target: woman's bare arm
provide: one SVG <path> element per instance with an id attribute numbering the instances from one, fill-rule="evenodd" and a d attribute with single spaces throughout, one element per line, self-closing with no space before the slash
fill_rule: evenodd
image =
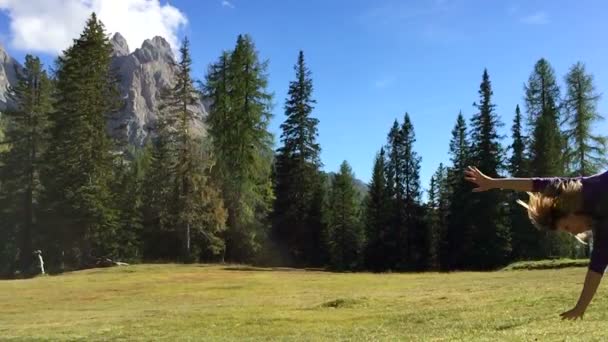
<path id="1" fill-rule="evenodd" d="M 584 313 L 595 294 L 607 267 L 608 267 L 608 241 L 602 233 L 606 231 L 608 222 L 604 220 L 598 223 L 600 225 L 596 228 L 598 231 L 597 237 L 594 233 L 593 248 L 588 269 L 583 288 L 578 301 L 576 305 L 573 309 L 562 314 L 562 317 L 566 319 L 571 319 L 582 318 Z"/>
<path id="2" fill-rule="evenodd" d="M 588 270 L 585 280 L 583 288 L 577 306 L 581 307 L 584 311 L 587 308 L 594 296 L 601 281 L 604 275 L 596 272 L 592 270 Z"/>
<path id="3" fill-rule="evenodd" d="M 494 184 L 494 188 L 511 190 L 525 192 L 529 192 L 533 191 L 533 182 L 531 178 L 499 178 L 493 180 Z"/>
<path id="4" fill-rule="evenodd" d="M 476 192 L 480 192 L 495 189 L 504 189 L 525 192 L 529 192 L 533 191 L 533 180 L 530 178 L 490 178 L 474 167 L 469 167 L 465 172 L 465 179 L 477 186 L 473 191 Z"/>
<path id="5" fill-rule="evenodd" d="M 582 318 L 588 306 L 592 300 L 602 279 L 602 274 L 589 269 L 586 276 L 583 288 L 578 301 L 575 307 L 568 311 L 561 314 L 563 319 L 573 319 Z"/>

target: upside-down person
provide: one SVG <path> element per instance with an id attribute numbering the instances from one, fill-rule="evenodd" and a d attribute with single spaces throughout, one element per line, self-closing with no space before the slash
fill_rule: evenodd
<path id="1" fill-rule="evenodd" d="M 504 189 L 525 192 L 529 195 L 528 203 L 518 201 L 527 211 L 529 217 L 535 227 L 541 230 L 568 232 L 585 244 L 591 233 L 593 237 L 593 248 L 583 288 L 576 306 L 572 309 L 561 314 L 562 319 L 573 319 L 582 318 L 598 287 L 608 263 L 608 171 L 588 177 L 549 177 L 519 178 L 492 178 L 485 175 L 475 167 L 469 167 L 465 172 L 465 179 L 476 185 L 473 192 L 480 192 L 495 189 Z"/>

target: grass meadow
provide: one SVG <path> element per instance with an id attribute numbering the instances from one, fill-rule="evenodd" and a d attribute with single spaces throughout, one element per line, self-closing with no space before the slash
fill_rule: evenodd
<path id="1" fill-rule="evenodd" d="M 395 273 L 343 273 L 275 268 L 260 268 L 232 265 L 140 265 L 80 271 L 54 276 L 43 276 L 30 279 L 0 281 L 0 340 L 23 341 L 354 341 L 608 341 L 608 293 L 602 284 L 582 321 L 562 321 L 558 315 L 576 304 L 587 268 L 580 266 L 552 269 L 513 269 L 486 273 L 468 272 L 407 274 Z"/>

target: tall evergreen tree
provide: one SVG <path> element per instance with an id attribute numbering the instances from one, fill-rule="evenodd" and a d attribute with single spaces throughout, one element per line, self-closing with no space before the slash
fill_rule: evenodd
<path id="1" fill-rule="evenodd" d="M 402 145 L 400 150 L 401 154 L 400 158 L 402 167 L 403 183 L 401 187 L 403 189 L 404 223 L 401 229 L 404 238 L 400 247 L 405 252 L 402 258 L 404 268 L 413 269 L 422 269 L 427 266 L 428 256 L 428 244 L 429 238 L 427 229 L 424 218 L 424 208 L 421 202 L 420 169 L 421 157 L 414 151 L 415 135 L 414 128 L 408 113 L 406 113 L 404 119 L 400 132 Z"/>
<path id="2" fill-rule="evenodd" d="M 315 102 L 312 96 L 313 86 L 310 72 L 304 61 L 304 53 L 300 51 L 297 63 L 294 68 L 296 73 L 295 81 L 290 82 L 288 94 L 285 105 L 286 121 L 281 125 L 282 133 L 281 138 L 283 145 L 278 151 L 276 158 L 275 200 L 273 217 L 275 233 L 280 240 L 287 245 L 290 252 L 290 257 L 299 264 L 319 265 L 321 227 L 319 219 L 321 207 L 314 205 L 313 200 L 320 186 L 319 169 L 321 165 L 320 156 L 320 145 L 316 142 L 318 119 L 311 117 Z"/>
<path id="3" fill-rule="evenodd" d="M 485 269 L 489 269 L 506 264 L 511 253 L 509 228 L 505 219 L 506 213 L 504 203 L 505 199 L 503 193 L 492 191 L 479 194 L 473 199 L 474 210 L 470 212 L 471 225 L 473 232 L 473 248 L 466 253 L 470 258 L 468 262 L 471 267 Z M 493 93 L 488 72 L 484 70 L 479 90 L 480 102 L 473 105 L 480 111 L 471 118 L 471 162 L 491 177 L 498 177 L 500 170 L 504 170 L 503 159 L 503 151 L 497 129 L 503 125 L 495 112 L 495 106 L 492 102 Z"/>
<path id="4" fill-rule="evenodd" d="M 239 35 L 235 49 L 229 55 L 223 54 L 219 61 L 210 68 L 205 87 L 205 94 L 212 102 L 208 119 L 213 146 L 213 150 L 217 157 L 215 179 L 221 186 L 223 198 L 228 212 L 227 230 L 225 236 L 227 245 L 226 258 L 235 261 L 249 261 L 259 249 L 261 237 L 267 234 L 267 219 L 273 200 L 271 174 L 273 153 L 272 149 L 273 137 L 268 130 L 268 125 L 272 115 L 270 111 L 272 95 L 267 92 L 267 62 L 260 62 L 252 39 L 246 35 Z"/>
<path id="5" fill-rule="evenodd" d="M 6 119 L 2 112 L 0 112 L 0 153 L 5 151 L 9 149 L 8 148 L 9 142 L 5 141 L 6 137 L 5 130 L 6 132 Z"/>
<path id="6" fill-rule="evenodd" d="M 404 253 L 407 253 L 407 246 L 401 245 L 405 238 L 404 225 L 405 217 L 404 190 L 402 158 L 402 149 L 403 147 L 401 130 L 398 121 L 395 120 L 388 134 L 386 148 L 387 158 L 385 166 L 386 168 L 386 186 L 387 196 L 389 200 L 388 207 L 388 233 L 387 240 L 390 241 L 385 252 L 387 256 L 387 268 L 392 269 L 400 267 L 401 259 Z"/>
<path id="7" fill-rule="evenodd" d="M 229 69 L 231 54 L 229 51 L 224 51 L 216 62 L 212 64 L 208 67 L 205 83 L 202 90 L 205 96 L 211 100 L 211 112 L 207 119 L 209 133 L 213 140 L 214 146 L 227 146 L 231 137 L 227 132 L 230 132 L 231 116 L 231 104 L 230 93 L 233 86 L 230 82 L 229 75 Z"/>
<path id="8" fill-rule="evenodd" d="M 515 202 L 519 199 L 525 201 L 528 195 L 518 192 L 513 192 L 508 194 L 509 204 L 509 223 L 511 227 L 512 251 L 512 258 L 516 260 L 524 260 L 540 258 L 540 248 L 541 234 L 531 223 L 527 216 L 527 213 Z M 523 178 L 530 176 L 528 169 L 528 160 L 526 157 L 526 138 L 523 132 L 522 116 L 519 105 L 517 105 L 513 122 L 512 130 L 512 143 L 510 146 L 511 154 L 508 165 L 508 171 L 512 177 Z"/>
<path id="9" fill-rule="evenodd" d="M 531 128 L 531 142 L 529 153 L 531 174 L 539 177 L 548 176 L 557 176 L 562 175 L 565 169 L 563 155 L 564 141 L 559 128 L 560 115 L 558 101 L 561 94 L 555 78 L 553 69 L 546 59 L 540 59 L 535 65 L 534 69 L 525 87 L 526 94 L 525 99 L 528 116 L 528 122 Z"/>
<path id="10" fill-rule="evenodd" d="M 430 270 L 439 270 L 439 242 L 440 222 L 438 206 L 439 208 L 439 192 L 436 175 L 431 176 L 428 192 L 428 200 L 426 204 L 426 224 L 429 230 L 428 258 L 429 256 L 428 264 Z"/>
<path id="11" fill-rule="evenodd" d="M 35 247 L 39 248 L 42 241 L 39 233 L 38 223 L 40 209 L 38 205 L 42 188 L 40 180 L 41 158 L 46 149 L 48 142 L 46 138 L 48 125 L 48 116 L 52 108 L 51 98 L 52 92 L 52 85 L 39 59 L 28 54 L 25 58 L 25 64 L 23 70 L 16 70 L 18 82 L 8 93 L 16 105 L 16 109 L 7 111 L 4 116 L 7 123 L 6 141 L 10 143 L 11 148 L 0 152 L 0 218 L 7 232 L 13 231 L 18 250 L 18 268 L 23 272 L 27 272 L 32 261 L 32 254 Z M 6 255 L 7 261 L 11 262 L 14 256 Z"/>
<path id="12" fill-rule="evenodd" d="M 164 159 L 161 164 L 167 169 L 158 172 L 167 173 L 164 185 L 165 192 L 159 202 L 166 207 L 159 213 L 167 213 L 161 227 L 175 233 L 175 241 L 179 241 L 181 260 L 186 261 L 197 260 L 202 253 L 218 249 L 219 237 L 225 226 L 224 209 L 217 190 L 213 186 L 209 178 L 213 161 L 208 151 L 203 150 L 201 141 L 191 129 L 196 118 L 192 109 L 200 99 L 191 77 L 191 60 L 189 48 L 189 40 L 185 38 L 180 49 L 181 58 L 177 65 L 177 72 L 175 85 L 163 94 L 159 114 L 161 143 L 157 146 L 163 149 L 158 151 L 160 157 L 164 152 Z"/>
<path id="13" fill-rule="evenodd" d="M 509 159 L 508 168 L 509 173 L 514 177 L 525 177 L 529 176 L 528 165 L 528 161 L 526 157 L 526 137 L 523 132 L 523 124 L 521 111 L 519 105 L 516 105 L 515 114 L 511 131 L 512 133 L 512 144 L 510 145 L 511 155 Z"/>
<path id="14" fill-rule="evenodd" d="M 148 260 L 161 259 L 175 259 L 179 256 L 174 253 L 180 250 L 180 242 L 176 235 L 172 233 L 173 222 L 171 201 L 173 196 L 173 190 L 171 178 L 173 161 L 175 156 L 171 150 L 170 140 L 167 134 L 170 130 L 165 128 L 166 122 L 161 115 L 158 119 L 156 127 L 157 136 L 148 142 L 144 149 L 144 153 L 150 160 L 146 169 L 142 192 L 143 201 L 142 210 L 144 227 L 142 232 L 143 246 L 143 257 Z"/>
<path id="15" fill-rule="evenodd" d="M 142 209 L 144 201 L 142 193 L 142 187 L 146 170 L 149 166 L 150 159 L 145 150 L 141 151 L 135 148 L 131 147 L 127 149 L 128 155 L 124 155 L 116 161 L 114 173 L 113 189 L 115 206 L 118 211 L 118 217 L 116 237 L 115 241 L 116 245 L 116 255 L 122 259 L 137 261 L 142 259 L 143 225 L 143 220 Z"/>
<path id="16" fill-rule="evenodd" d="M 597 111 L 597 103 L 601 96 L 596 93 L 592 75 L 586 72 L 585 65 L 579 62 L 572 66 L 565 78 L 567 91 L 566 97 L 564 101 L 565 119 L 567 124 L 566 137 L 569 142 L 570 149 L 567 158 L 571 163 L 571 170 L 574 176 L 588 176 L 603 170 L 607 163 L 607 159 L 605 156 L 607 139 L 606 135 L 597 135 L 592 132 L 593 125 L 604 119 Z"/>
<path id="17" fill-rule="evenodd" d="M 531 141 L 529 150 L 530 174 L 537 177 L 552 176 L 560 176 L 566 173 L 566 161 L 564 157 L 566 149 L 566 141 L 560 130 L 559 123 L 561 119 L 559 109 L 560 90 L 557 84 L 553 69 L 546 59 L 540 59 L 535 65 L 534 69 L 525 87 L 526 94 L 525 99 L 529 124 L 531 128 Z M 541 242 L 541 249 L 544 257 L 557 256 L 571 256 L 574 249 L 574 243 L 564 234 L 555 234 L 548 232 L 543 232 Z"/>
<path id="18" fill-rule="evenodd" d="M 386 189 L 385 159 L 386 160 L 384 148 L 376 155 L 371 182 L 369 186 L 369 190 L 364 203 L 364 221 L 366 237 L 365 254 L 365 266 L 370 269 L 376 271 L 380 271 L 386 269 L 388 265 L 386 250 L 389 243 L 387 239 L 389 235 L 389 222 L 388 218 L 389 212 L 389 198 Z"/>
<path id="19" fill-rule="evenodd" d="M 311 237 L 312 243 L 308 253 L 313 253 L 310 257 L 310 263 L 313 265 L 326 265 L 328 262 L 328 253 L 327 242 L 324 238 L 324 233 L 326 229 L 327 220 L 325 210 L 325 204 L 328 199 L 329 193 L 329 188 L 326 183 L 325 177 L 321 171 L 316 176 L 317 181 L 313 188 L 313 193 L 308 218 L 311 229 L 310 229 L 313 233 Z"/>
<path id="20" fill-rule="evenodd" d="M 452 164 L 448 171 L 448 182 L 450 190 L 449 205 L 444 247 L 445 253 L 442 259 L 442 269 L 461 269 L 467 267 L 468 260 L 467 255 L 474 247 L 474 238 L 471 226 L 470 214 L 473 210 L 472 203 L 471 189 L 462 176 L 465 169 L 470 163 L 470 144 L 468 138 L 466 121 L 460 112 L 456 123 L 452 131 L 452 137 L 450 143 L 450 153 Z"/>
<path id="21" fill-rule="evenodd" d="M 448 169 L 441 163 L 433 175 L 431 181 L 431 186 L 429 190 L 429 198 L 427 219 L 430 235 L 430 241 L 429 246 L 431 260 L 429 264 L 432 269 L 448 269 L 449 261 L 447 234 L 447 220 L 449 209 L 450 187 L 448 181 Z"/>
<path id="22" fill-rule="evenodd" d="M 14 273 L 16 265 L 15 260 L 16 253 L 17 248 L 15 240 L 15 233 L 10 221 L 7 216 L 10 211 L 6 211 L 6 208 L 0 203 L 0 215 L 3 219 L 0 222 L 0 276 L 8 276 Z M 3 153 L 8 150 L 10 145 L 5 140 L 5 119 L 2 113 L 0 113 L 0 153 Z M 2 179 L 0 179 L 0 193 L 4 192 L 3 187 Z M 2 169 L 4 165 L 1 157 L 0 160 L 0 169 Z"/>
<path id="23" fill-rule="evenodd" d="M 333 182 L 329 201 L 330 207 L 330 215 L 327 230 L 328 228 L 330 256 L 330 266 L 335 269 L 342 270 L 355 269 L 361 266 L 362 258 L 362 251 L 364 243 L 364 233 L 359 220 L 359 204 L 354 184 L 354 176 L 350 167 L 346 161 L 341 164 L 340 171 L 336 176 Z"/>
<path id="24" fill-rule="evenodd" d="M 74 266 L 89 262 L 92 257 L 113 256 L 115 252 L 112 247 L 115 236 L 117 212 L 113 206 L 110 185 L 112 174 L 112 151 L 114 147 L 106 129 L 107 115 L 117 109 L 119 104 L 118 81 L 111 71 L 110 64 L 112 49 L 103 25 L 93 13 L 87 22 L 83 32 L 57 61 L 56 85 L 57 89 L 56 109 L 51 116 L 51 135 L 45 171 L 45 208 L 48 214 L 48 243 L 54 242 L 50 258 L 53 263 L 66 262 Z"/>

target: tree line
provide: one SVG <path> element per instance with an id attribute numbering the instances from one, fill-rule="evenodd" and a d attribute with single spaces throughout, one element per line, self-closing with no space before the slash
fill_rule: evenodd
<path id="1" fill-rule="evenodd" d="M 415 151 L 416 134 L 408 112 L 401 121 L 395 120 L 375 158 L 372 177 L 366 196 L 359 195 L 351 167 L 345 160 L 335 176 L 322 171 L 312 75 L 300 50 L 284 104 L 285 120 L 281 125 L 280 147 L 274 151 L 274 137 L 269 131 L 273 96 L 268 90 L 267 60 L 261 60 L 251 36 L 239 35 L 233 49 L 222 52 L 216 61 L 210 64 L 203 82 L 194 81 L 188 39 L 182 41 L 174 84 L 162 92 L 154 133 L 143 147 L 131 146 L 108 130 L 107 117 L 122 107 L 117 76 L 111 65 L 112 48 L 102 23 L 92 13 L 81 35 L 58 58 L 51 76 L 37 57 L 28 55 L 9 95 L 18 106 L 3 113 L 0 123 L 0 273 L 6 276 L 31 273 L 34 250 L 42 250 L 49 271 L 55 272 L 92 266 L 96 258 L 107 257 L 129 261 L 233 262 L 304 267 L 328 267 L 335 270 L 409 271 L 475 269 L 494 269 L 514 260 L 574 256 L 586 253 L 564 234 L 545 234 L 534 229 L 515 202 L 520 194 L 493 191 L 474 195 L 461 175 L 466 166 L 475 165 L 491 176 L 511 175 L 516 177 L 594 174 L 605 166 L 606 137 L 592 133 L 593 124 L 603 119 L 597 112 L 598 95 L 583 63 L 574 64 L 565 77 L 565 95 L 561 95 L 554 71 L 546 59 L 538 60 L 525 86 L 525 114 L 516 106 L 510 146 L 505 146 L 498 130 L 503 124 L 495 110 L 490 75 L 484 69 L 473 116 L 468 123 L 461 112 L 457 117 L 449 147 L 451 162 L 440 165 L 432 177 L 424 201 L 420 175 L 421 156 Z M 210 103 L 208 116 L 200 118 L 193 109 L 203 99 Z M 198 119 L 205 122 L 206 134 L 197 134 L 192 126 Z"/>

